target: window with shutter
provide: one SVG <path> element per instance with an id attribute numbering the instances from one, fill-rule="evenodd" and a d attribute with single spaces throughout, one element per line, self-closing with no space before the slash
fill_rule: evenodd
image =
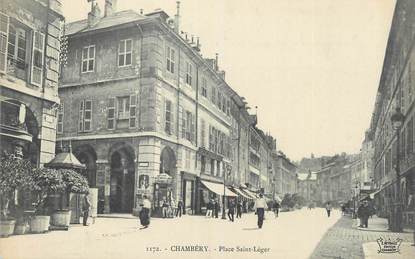
<path id="1" fill-rule="evenodd" d="M 115 98 L 111 97 L 113 98 L 109 98 L 108 102 L 107 113 L 107 127 L 110 131 L 111 130 L 115 129 Z"/>
<path id="2" fill-rule="evenodd" d="M 85 132 L 93 130 L 92 129 L 92 101 L 90 100 L 85 100 L 85 104 L 84 119 L 84 130 Z"/>
<path id="3" fill-rule="evenodd" d="M 184 109 L 182 109 L 181 116 L 182 126 L 181 124 L 182 132 L 182 138 L 184 138 L 185 140 L 186 136 L 186 115 Z"/>
<path id="4" fill-rule="evenodd" d="M 33 84 L 37 86 L 41 86 L 42 82 L 43 66 L 43 60 L 44 52 L 43 54 L 44 46 L 44 41 L 45 39 L 44 34 L 38 31 L 34 31 L 33 38 L 33 42 L 32 61 L 31 82 Z"/>
<path id="5" fill-rule="evenodd" d="M 201 123 L 201 138 L 200 145 L 203 147 L 205 147 L 205 122 L 202 118 Z"/>
<path id="6" fill-rule="evenodd" d="M 84 128 L 84 103 L 83 99 L 80 103 L 79 114 L 79 119 L 78 117 L 79 125 L 79 132 L 83 132 Z"/>
<path id="7" fill-rule="evenodd" d="M 167 61 L 166 63 L 167 67 L 167 71 L 174 74 L 175 58 L 175 52 L 173 48 L 167 47 Z"/>
<path id="8" fill-rule="evenodd" d="M 4 73 L 6 72 L 7 60 L 7 52 L 8 38 L 9 18 L 8 16 L 0 12 L 0 73 Z"/>
<path id="9" fill-rule="evenodd" d="M 186 84 L 190 86 L 192 86 L 192 74 L 193 76 L 192 69 L 193 71 L 192 67 L 192 63 L 191 65 L 189 62 L 186 62 Z"/>
<path id="10" fill-rule="evenodd" d="M 64 105 L 65 104 L 61 103 L 58 110 L 57 117 L 57 133 L 63 133 L 63 129 L 64 113 Z"/>
<path id="11" fill-rule="evenodd" d="M 171 102 L 170 100 L 166 100 L 165 103 L 165 132 L 170 135 L 172 132 L 171 133 L 172 125 L 172 121 L 171 114 L 172 116 L 171 109 Z"/>
<path id="12" fill-rule="evenodd" d="M 137 113 L 136 105 L 136 101 L 137 99 L 136 95 L 132 95 L 130 96 L 130 100 L 129 117 L 130 115 L 129 122 L 129 127 L 132 128 L 136 127 L 136 111 Z"/>

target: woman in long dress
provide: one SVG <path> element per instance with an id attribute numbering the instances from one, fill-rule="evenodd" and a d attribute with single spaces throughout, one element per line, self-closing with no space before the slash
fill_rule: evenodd
<path id="1" fill-rule="evenodd" d="M 143 198 L 143 201 L 141 205 L 142 207 L 140 213 L 139 212 L 140 223 L 143 227 L 141 229 L 147 228 L 149 226 L 150 222 L 150 215 L 151 203 L 145 195 Z"/>

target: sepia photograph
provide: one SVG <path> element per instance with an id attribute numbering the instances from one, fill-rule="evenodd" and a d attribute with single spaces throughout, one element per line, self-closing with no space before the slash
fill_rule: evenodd
<path id="1" fill-rule="evenodd" d="M 218 258 L 345 259 L 413 259 L 415 255 L 415 0 L 46 0 L 0 0 L 0 259 L 214 259 Z"/>

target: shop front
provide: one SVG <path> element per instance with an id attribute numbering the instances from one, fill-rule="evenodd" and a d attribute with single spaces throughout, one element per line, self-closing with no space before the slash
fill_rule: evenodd
<path id="1" fill-rule="evenodd" d="M 182 191 L 181 195 L 183 204 L 184 206 L 183 210 L 183 214 L 187 214 L 192 215 L 196 213 L 196 191 L 195 193 L 196 187 L 196 175 L 186 172 L 182 171 L 181 174 L 181 183 Z"/>
<path id="2" fill-rule="evenodd" d="M 197 178 L 197 186 L 198 190 L 197 192 L 198 196 L 197 205 L 197 214 L 205 214 L 206 212 L 208 202 L 214 200 L 219 204 L 220 210 L 218 211 L 222 211 L 223 198 L 225 197 L 225 201 L 226 205 L 229 199 L 235 199 L 239 195 L 233 191 L 222 183 L 218 181 L 214 181 L 201 178 Z"/>
<path id="3" fill-rule="evenodd" d="M 153 195 L 154 199 L 153 203 L 154 209 L 152 216 L 157 217 L 162 217 L 162 207 L 164 202 L 166 202 L 170 204 L 172 202 L 173 194 L 173 184 L 172 177 L 166 173 L 162 173 L 156 176 L 154 183 L 154 193 Z"/>

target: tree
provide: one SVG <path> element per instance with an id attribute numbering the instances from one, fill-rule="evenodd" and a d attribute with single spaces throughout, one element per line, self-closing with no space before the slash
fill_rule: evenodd
<path id="1" fill-rule="evenodd" d="M 72 169 L 67 169 L 61 168 L 63 169 L 57 169 L 58 172 L 62 177 L 64 188 L 62 189 L 60 205 L 60 209 L 63 209 L 64 203 L 63 199 L 65 194 L 67 197 L 67 201 L 69 201 L 69 197 L 70 193 L 87 194 L 89 191 L 89 187 L 87 179 L 83 176 Z"/>
<path id="2" fill-rule="evenodd" d="M 57 169 L 47 168 L 36 168 L 31 171 L 30 183 L 27 185 L 28 189 L 34 193 L 36 200 L 34 204 L 35 208 L 35 213 L 39 215 L 47 214 L 47 207 L 48 207 L 46 203 L 48 195 L 54 193 L 58 192 L 62 192 L 65 188 L 65 183 L 64 183 L 62 175 L 58 173 Z"/>
<path id="3" fill-rule="evenodd" d="M 33 169 L 33 167 L 29 160 L 22 159 L 12 154 L 6 153 L 0 158 L 0 187 L 1 213 L 0 217 L 4 219 L 9 217 L 9 203 L 13 198 L 16 190 L 23 188 L 30 182 L 31 172 Z"/>

